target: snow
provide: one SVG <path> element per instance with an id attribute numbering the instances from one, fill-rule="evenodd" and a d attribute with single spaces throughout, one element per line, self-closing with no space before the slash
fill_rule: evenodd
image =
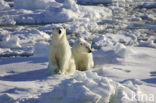
<path id="1" fill-rule="evenodd" d="M 7 20 L 8 22 L 6 23 L 1 21 L 0 23 L 3 24 L 35 24 L 54 23 L 59 23 L 77 20 L 78 19 L 83 20 L 99 20 L 103 18 L 107 18 L 107 17 L 112 15 L 112 13 L 110 9 L 103 7 L 88 6 L 88 7 L 78 5 L 75 0 L 66 0 L 62 3 L 59 3 L 52 0 L 33 0 L 33 4 L 32 2 L 31 4 L 32 0 L 15 0 L 15 4 L 14 8 L 16 9 L 14 12 L 19 15 L 17 15 L 11 14 Z M 5 19 L 5 13 L 2 13 L 2 17 L 3 15 L 4 17 L 2 20 L 4 19 L 6 21 Z M 96 15 L 98 16 L 93 16 Z M 24 9 L 26 10 L 23 10 Z"/>
<path id="2" fill-rule="evenodd" d="M 34 45 L 34 56 L 37 57 L 48 57 L 49 51 L 48 53 L 49 49 L 49 43 L 45 42 L 43 42 L 39 43 L 41 42 L 37 43 Z M 43 50 L 44 50 L 44 51 L 43 52 Z"/>
<path id="3" fill-rule="evenodd" d="M 16 28 L 20 31 L 11 32 L 13 33 L 7 32 L 7 31 L 2 29 L 1 32 L 1 36 L 2 40 L 0 40 L 0 47 L 4 49 L 1 51 L 1 55 L 6 56 L 14 56 L 12 55 L 16 56 L 19 55 L 24 56 L 28 56 L 32 55 L 33 52 L 36 52 L 33 48 L 38 45 L 39 45 L 40 42 L 42 42 L 44 43 L 40 45 L 42 45 L 46 44 L 50 39 L 50 35 L 44 32 L 40 31 L 36 29 L 32 29 L 28 30 L 23 29 L 23 27 L 18 27 L 20 28 Z M 36 54 L 37 56 L 37 53 Z"/>
<path id="4" fill-rule="evenodd" d="M 138 97 L 145 93 L 148 95 L 152 94 L 156 95 L 155 91 L 150 91 L 155 89 L 155 87 L 151 87 L 143 82 L 147 80 L 144 78 L 148 78 L 151 76 L 145 75 L 156 68 L 154 63 L 156 56 L 155 57 L 156 50 L 152 49 L 144 48 L 144 52 L 139 48 L 131 48 L 133 51 L 130 56 L 126 56 L 123 61 L 117 61 L 123 64 L 114 63 L 114 65 L 110 64 L 109 59 L 107 64 L 103 65 L 103 64 L 100 65 L 96 62 L 96 67 L 91 71 L 82 72 L 78 71 L 75 75 L 71 76 L 65 75 L 50 75 L 47 68 L 48 58 L 44 56 L 36 57 L 23 58 L 19 57 L 13 58 L 1 58 L 1 74 L 0 78 L 1 88 L 1 94 L 0 98 L 1 101 L 6 100 L 4 101 L 15 103 L 13 102 L 32 103 L 49 103 L 53 102 L 58 103 L 66 103 L 73 102 L 80 103 L 78 102 L 87 103 L 91 101 L 95 103 L 114 101 L 114 103 L 131 103 L 131 99 L 133 99 L 133 95 L 137 95 Z M 95 61 L 100 61 L 105 61 L 105 55 L 99 57 L 99 51 L 94 51 Z M 137 100 L 133 100 L 134 103 L 137 103 L 138 100 L 135 98 Z M 122 50 L 121 46 L 117 48 Z M 144 56 L 149 54 L 150 51 L 150 56 Z M 150 69 L 144 69 L 149 67 L 150 65 Z M 146 60 L 150 61 L 147 64 Z M 116 82 L 121 80 L 121 83 Z M 103 49 L 102 52 L 106 52 Z M 142 72 L 139 72 L 141 68 Z M 127 98 L 121 98 L 127 96 Z"/>
<path id="5" fill-rule="evenodd" d="M 2 48 L 20 48 L 21 46 L 19 43 L 19 38 L 17 37 L 12 37 L 9 35 L 4 35 L 2 38 L 2 40 L 0 44 Z"/>
<path id="6" fill-rule="evenodd" d="M 147 3 L 144 3 L 144 4 L 139 7 L 141 7 L 149 9 L 156 8 L 156 2 L 151 2 Z"/>
<path id="7" fill-rule="evenodd" d="M 0 3 L 0 75 L 0 103 L 156 103 L 156 72 L 155 68 L 156 54 L 156 43 L 155 22 L 156 18 L 154 6 L 155 4 L 154 0 L 149 0 L 148 2 L 145 0 L 122 0 L 119 2 L 115 0 L 16 0 L 10 3 L 15 5 L 13 7 L 9 7 L 7 2 L 1 0 Z M 67 38 L 71 46 L 72 46 L 79 37 L 81 37 L 92 43 L 92 48 L 95 65 L 94 69 L 86 71 L 78 71 L 73 75 L 51 75 L 48 69 L 48 59 L 49 43 L 51 39 L 52 32 L 51 28 L 56 27 L 61 25 L 65 26 L 67 30 Z"/>
<path id="8" fill-rule="evenodd" d="M 27 9 L 31 10 L 40 9 L 44 9 L 48 7 L 53 1 L 54 3 L 54 0 L 15 0 L 15 5 L 13 6 L 17 9 Z"/>
<path id="9" fill-rule="evenodd" d="M 9 8 L 8 2 L 7 4 L 5 1 L 1 0 L 0 3 L 0 10 L 7 9 Z"/>
<path id="10" fill-rule="evenodd" d="M 76 1 L 80 4 L 98 4 L 103 3 L 103 4 L 107 3 L 111 3 L 113 1 L 111 0 L 78 0 Z"/>

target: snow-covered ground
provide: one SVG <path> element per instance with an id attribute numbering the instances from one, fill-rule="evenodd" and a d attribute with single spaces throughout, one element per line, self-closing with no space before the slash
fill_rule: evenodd
<path id="1" fill-rule="evenodd" d="M 77 2 L 74 0 L 15 0 L 11 0 L 7 3 L 2 0 L 0 2 L 0 103 L 155 103 L 156 101 L 156 38 L 156 4 L 155 0 L 130 0 L 77 0 Z M 47 68 L 48 62 L 48 56 L 49 44 L 52 32 L 51 28 L 60 25 L 66 26 L 68 39 L 71 46 L 79 37 L 82 37 L 89 41 L 92 41 L 92 48 L 95 65 L 94 69 L 86 71 L 76 71 L 76 75 L 50 75 L 50 74 Z"/>

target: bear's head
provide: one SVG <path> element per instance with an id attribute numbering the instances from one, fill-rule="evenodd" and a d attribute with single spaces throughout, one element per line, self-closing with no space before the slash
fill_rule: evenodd
<path id="1" fill-rule="evenodd" d="M 61 27 L 52 28 L 52 31 L 53 35 L 52 36 L 56 38 L 60 38 L 65 34 L 66 36 L 66 31 L 65 27 L 59 26 Z"/>
<path id="2" fill-rule="evenodd" d="M 91 53 L 92 52 L 91 48 L 91 44 L 89 43 L 85 40 L 81 38 L 79 38 L 76 42 L 74 46 L 75 49 L 80 53 Z"/>

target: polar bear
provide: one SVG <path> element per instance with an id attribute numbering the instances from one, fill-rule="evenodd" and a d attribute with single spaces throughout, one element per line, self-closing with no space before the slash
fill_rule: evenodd
<path id="1" fill-rule="evenodd" d="M 76 69 L 75 63 L 74 59 L 72 55 L 71 48 L 68 42 L 66 35 L 66 30 L 65 28 L 61 26 L 62 27 L 52 28 L 53 36 L 52 34 L 52 39 L 50 44 L 49 55 L 49 63 L 48 67 L 49 69 L 52 73 L 63 74 L 74 74 Z"/>
<path id="2" fill-rule="evenodd" d="M 91 48 L 91 44 L 84 40 L 85 39 L 79 38 L 79 40 L 77 40 L 73 46 L 72 51 L 74 58 L 76 66 L 76 69 L 82 71 L 84 71 L 90 69 L 94 67 L 93 55 L 92 54 Z"/>

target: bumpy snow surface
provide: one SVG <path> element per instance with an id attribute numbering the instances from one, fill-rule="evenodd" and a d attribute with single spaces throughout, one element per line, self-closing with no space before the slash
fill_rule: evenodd
<path id="1" fill-rule="evenodd" d="M 5 1 L 1 0 L 0 3 L 0 10 L 6 9 L 10 7 L 9 6 Z"/>
<path id="2" fill-rule="evenodd" d="M 155 0 L 129 0 L 55 0 L 11 0 L 8 2 L 1 0 L 0 3 L 0 75 L 0 103 L 156 103 L 156 23 L 156 4 Z M 67 37 L 71 47 L 75 41 L 80 37 L 92 42 L 92 49 L 94 58 L 95 66 L 93 69 L 86 71 L 76 71 L 75 75 L 51 75 L 47 68 L 48 66 L 48 59 L 49 43 L 51 39 L 52 28 L 60 25 L 66 26 L 67 32 Z"/>

